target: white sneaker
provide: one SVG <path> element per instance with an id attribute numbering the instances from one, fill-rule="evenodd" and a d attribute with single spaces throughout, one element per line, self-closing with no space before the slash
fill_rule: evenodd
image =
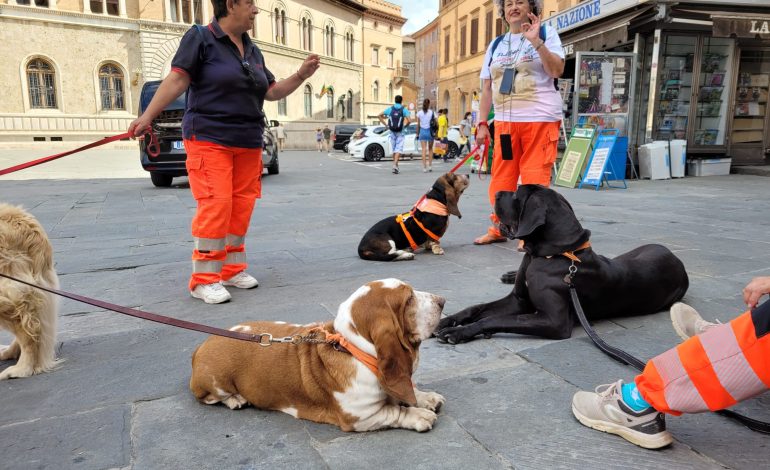
<path id="1" fill-rule="evenodd" d="M 259 286 L 258 280 L 244 271 L 241 271 L 229 279 L 222 282 L 223 286 L 232 286 L 243 289 L 249 289 L 257 287 Z"/>
<path id="2" fill-rule="evenodd" d="M 704 320 L 694 308 L 681 302 L 677 302 L 671 307 L 670 312 L 671 320 L 675 331 L 682 340 L 686 340 L 693 336 L 700 334 L 713 327 L 721 325 L 718 323 L 714 323 Z"/>
<path id="3" fill-rule="evenodd" d="M 226 302 L 231 300 L 231 295 L 220 282 L 209 284 L 198 284 L 190 293 L 192 297 L 200 299 L 209 304 L 217 304 Z"/>

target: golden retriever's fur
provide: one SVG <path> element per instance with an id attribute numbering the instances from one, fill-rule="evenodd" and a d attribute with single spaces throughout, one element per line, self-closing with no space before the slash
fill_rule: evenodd
<path id="1" fill-rule="evenodd" d="M 0 371 L 0 380 L 24 377 L 51 370 L 57 362 L 54 356 L 58 303 L 55 295 L 0 276 L 0 329 L 10 331 L 15 337 L 11 345 L 6 347 L 0 345 L 0 360 L 18 359 L 17 363 Z M 0 203 L 0 272 L 28 282 L 54 289 L 58 288 L 58 278 L 54 269 L 53 250 L 44 230 L 34 217 L 18 207 Z"/>

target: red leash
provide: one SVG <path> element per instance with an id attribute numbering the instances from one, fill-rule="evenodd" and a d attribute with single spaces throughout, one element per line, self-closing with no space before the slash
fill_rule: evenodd
<path id="1" fill-rule="evenodd" d="M 450 171 L 450 173 L 454 173 L 457 170 L 464 164 L 472 157 L 476 160 L 480 160 L 479 168 L 482 167 L 487 157 L 487 150 L 489 141 L 488 137 L 485 141 L 480 144 L 478 144 L 457 164 Z M 479 175 L 481 172 L 479 169 Z"/>
<path id="2" fill-rule="evenodd" d="M 0 176 L 38 165 L 76 153 L 112 142 L 132 137 L 131 133 L 126 133 L 104 138 L 73 150 L 49 156 L 0 170 Z M 149 138 L 147 149 L 149 156 L 156 157 L 160 150 L 157 138 L 153 132 L 148 129 L 142 136 L 142 138 Z"/>

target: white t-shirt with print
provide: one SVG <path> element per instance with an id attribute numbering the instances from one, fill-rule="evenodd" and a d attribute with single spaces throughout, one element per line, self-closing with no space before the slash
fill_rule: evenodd
<path id="1" fill-rule="evenodd" d="M 423 129 L 430 129 L 430 122 L 432 117 L 434 117 L 434 112 L 430 108 L 426 113 L 422 109 L 417 113 L 417 117 L 419 121 L 419 127 Z"/>
<path id="2" fill-rule="evenodd" d="M 520 34 L 506 33 L 504 37 L 498 44 L 492 58 L 492 47 L 494 40 L 489 45 L 485 56 L 480 75 L 481 80 L 492 79 L 492 101 L 495 113 L 495 120 L 511 122 L 550 122 L 562 120 L 562 103 L 560 95 L 554 86 L 554 79 L 546 74 L 538 53 L 530 42 Z M 546 43 L 542 46 L 563 59 L 564 55 L 561 42 L 555 30 L 550 25 L 545 25 Z M 514 93 L 505 96 L 499 93 L 500 83 L 505 69 L 515 65 L 517 70 L 514 85 Z"/>

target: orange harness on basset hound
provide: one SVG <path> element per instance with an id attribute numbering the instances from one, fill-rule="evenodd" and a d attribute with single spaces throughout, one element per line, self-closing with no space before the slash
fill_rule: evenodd
<path id="1" fill-rule="evenodd" d="M 448 216 L 449 213 L 445 205 L 433 199 L 423 197 L 410 212 L 400 214 L 396 216 L 396 221 L 401 227 L 412 249 L 415 250 L 420 247 L 415 242 L 405 225 L 405 223 L 409 218 L 413 219 L 420 229 L 432 239 L 437 241 L 441 238 L 428 229 L 419 221 L 415 215 L 415 211 L 419 209 L 420 211 L 435 214 L 441 216 Z"/>

